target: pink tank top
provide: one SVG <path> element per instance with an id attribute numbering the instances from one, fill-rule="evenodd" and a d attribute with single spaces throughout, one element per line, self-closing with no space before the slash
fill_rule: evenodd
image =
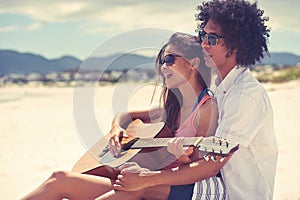
<path id="1" fill-rule="evenodd" d="M 201 100 L 197 106 L 191 114 L 184 122 L 175 132 L 175 137 L 195 137 L 197 133 L 197 131 L 195 127 L 194 126 L 194 121 L 198 112 L 200 108 L 207 100 L 212 98 L 211 96 L 207 95 L 205 95 Z M 201 124 L 200 125 L 201 127 Z"/>

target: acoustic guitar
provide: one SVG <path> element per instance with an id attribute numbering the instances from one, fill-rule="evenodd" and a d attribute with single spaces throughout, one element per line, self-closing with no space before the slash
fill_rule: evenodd
<path id="1" fill-rule="evenodd" d="M 111 154 L 108 147 L 109 135 L 108 134 L 97 142 L 89 151 L 84 154 L 74 166 L 72 170 L 73 172 L 86 173 L 102 166 L 118 167 L 126 162 L 131 161 L 137 162 L 141 166 L 153 170 L 160 169 L 170 164 L 177 159 L 167 151 L 165 147 L 172 136 L 169 130 L 163 122 L 147 124 L 142 122 L 141 120 L 135 120 L 128 125 L 126 132 L 129 138 L 122 138 L 121 142 L 122 148 L 120 155 L 116 157 Z M 229 153 L 238 149 L 238 144 L 233 144 L 226 140 L 221 138 L 210 136 L 212 137 L 188 137 L 184 138 L 184 147 L 193 146 L 201 152 L 224 156 L 227 156 Z"/>

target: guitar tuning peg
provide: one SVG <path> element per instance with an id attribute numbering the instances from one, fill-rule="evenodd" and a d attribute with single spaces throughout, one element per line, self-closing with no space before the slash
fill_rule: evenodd
<path id="1" fill-rule="evenodd" d="M 225 159 L 225 157 L 223 157 L 218 161 L 222 163 Z"/>
<path id="2" fill-rule="evenodd" d="M 213 162 L 217 162 L 216 157 L 212 155 L 210 158 Z"/>
<path id="3" fill-rule="evenodd" d="M 203 156 L 204 160 L 209 161 L 209 159 L 210 159 L 208 155 L 205 155 Z"/>

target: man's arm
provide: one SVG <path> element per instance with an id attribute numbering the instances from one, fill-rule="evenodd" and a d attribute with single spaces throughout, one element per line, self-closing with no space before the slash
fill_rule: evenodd
<path id="1" fill-rule="evenodd" d="M 219 171 L 226 163 L 229 160 L 233 153 L 223 159 L 219 156 L 215 156 L 217 161 L 209 160 L 207 161 L 203 159 L 181 167 L 177 169 L 156 171 L 152 172 L 130 173 L 126 172 L 126 170 L 122 170 L 120 175 L 118 175 L 117 179 L 114 185 L 114 189 L 119 190 L 130 191 L 134 191 L 139 190 L 150 187 L 160 185 L 182 185 L 187 184 L 194 183 L 198 181 L 203 180 L 216 175 Z"/>

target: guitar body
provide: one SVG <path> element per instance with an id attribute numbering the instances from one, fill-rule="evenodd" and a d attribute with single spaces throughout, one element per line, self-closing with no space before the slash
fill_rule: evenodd
<path id="1" fill-rule="evenodd" d="M 165 169 L 170 167 L 174 164 L 178 166 L 197 160 L 200 158 L 209 159 L 205 154 L 218 155 L 225 157 L 231 152 L 238 150 L 238 144 L 229 143 L 227 140 L 213 136 L 207 137 L 188 137 L 184 138 L 183 146 L 193 148 L 189 155 L 182 156 L 187 159 L 183 162 L 168 152 L 166 147 L 169 140 L 173 136 L 163 122 L 148 124 L 143 123 L 141 120 L 136 120 L 131 122 L 126 130 L 126 132 L 129 137 L 123 137 L 121 143 L 123 149 L 118 157 L 114 157 L 108 149 L 109 138 L 109 134 L 108 134 L 97 142 L 89 151 L 84 154 L 74 166 L 72 170 L 74 172 L 89 174 L 107 177 L 115 179 L 119 172 L 118 167 L 128 161 L 137 163 L 142 167 L 152 170 Z"/>
<path id="2" fill-rule="evenodd" d="M 116 172 L 114 168 L 118 167 L 128 161 L 137 162 L 140 166 L 155 170 L 161 163 L 161 159 L 169 155 L 166 148 L 156 148 L 134 149 L 130 149 L 121 153 L 119 157 L 114 157 L 108 150 L 103 156 L 99 156 L 103 151 L 107 147 L 110 135 L 106 133 L 105 137 L 102 138 L 76 162 L 72 169 L 73 172 L 83 173 L 96 175 L 107 176 L 107 174 L 113 174 L 112 178 Z M 131 122 L 126 130 L 126 134 L 130 137 L 122 139 L 121 144 L 125 144 L 135 138 L 155 138 L 153 137 L 168 138 L 173 137 L 167 127 L 163 122 L 148 124 L 143 123 L 141 120 L 136 120 Z"/>

